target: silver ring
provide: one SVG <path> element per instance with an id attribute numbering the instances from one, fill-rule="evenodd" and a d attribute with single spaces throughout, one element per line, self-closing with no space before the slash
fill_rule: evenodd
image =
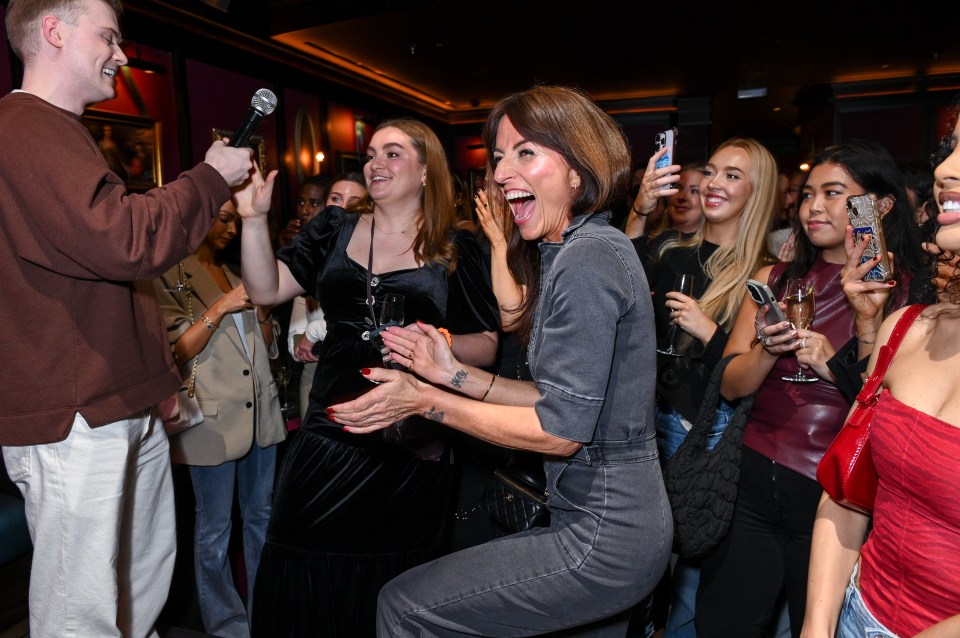
<path id="1" fill-rule="evenodd" d="M 806 337 L 803 337 L 801 340 L 801 348 L 806 349 Z"/>
<path id="2" fill-rule="evenodd" d="M 413 354 L 414 354 L 412 350 L 410 350 L 409 353 L 408 357 L 412 362 L 413 358 Z"/>
<path id="3" fill-rule="evenodd" d="M 764 337 L 760 340 L 762 341 L 764 346 L 767 347 L 769 347 L 769 337 Z"/>

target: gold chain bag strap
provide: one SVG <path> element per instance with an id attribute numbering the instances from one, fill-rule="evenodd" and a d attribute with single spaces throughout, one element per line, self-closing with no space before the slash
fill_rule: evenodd
<path id="1" fill-rule="evenodd" d="M 164 428 L 168 436 L 172 436 L 202 423 L 204 419 L 199 403 L 195 395 L 195 385 L 199 354 L 193 358 L 190 375 L 186 385 L 181 387 L 178 392 L 168 401 L 176 400 L 176 405 L 171 407 L 170 414 L 163 419 Z M 187 299 L 187 312 L 190 318 L 190 323 L 193 327 L 195 319 L 193 311 L 193 295 L 191 289 L 185 292 Z M 183 266 L 181 261 L 179 267 L 182 275 Z M 161 413 L 166 412 L 161 406 Z"/>

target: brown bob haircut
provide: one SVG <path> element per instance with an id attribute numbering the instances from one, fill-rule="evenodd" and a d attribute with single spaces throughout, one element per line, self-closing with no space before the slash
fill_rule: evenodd
<path id="1" fill-rule="evenodd" d="M 604 211 L 623 196 L 630 179 L 630 159 L 627 144 L 620 126 L 594 103 L 574 89 L 554 86 L 537 86 L 526 91 L 505 97 L 496 104 L 488 116 L 483 132 L 483 140 L 487 153 L 487 182 L 491 213 L 500 220 L 508 240 L 508 266 L 515 280 L 527 290 L 518 308 L 520 315 L 516 323 L 504 328 L 517 331 L 524 339 L 528 336 L 532 325 L 533 309 L 540 292 L 539 252 L 534 243 L 523 240 L 516 225 L 512 223 L 510 209 L 501 191 L 495 188 L 493 154 L 500 122 L 506 117 L 525 140 L 550 149 L 561 155 L 580 178 L 580 185 L 574 192 L 570 206 L 572 215 Z"/>
<path id="2" fill-rule="evenodd" d="M 505 116 L 526 140 L 550 149 L 560 154 L 582 180 L 571 204 L 572 215 L 605 210 L 621 197 L 629 182 L 630 174 L 629 154 L 626 141 L 619 125 L 590 100 L 574 89 L 554 86 L 538 86 L 523 92 L 505 97 L 496 104 L 488 116 L 483 135 L 483 141 L 488 153 L 488 165 L 492 169 L 493 151 L 500 122 Z"/>

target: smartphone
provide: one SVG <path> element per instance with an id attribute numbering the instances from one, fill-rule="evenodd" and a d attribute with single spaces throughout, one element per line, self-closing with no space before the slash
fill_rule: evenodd
<path id="1" fill-rule="evenodd" d="M 862 264 L 872 259 L 877 255 L 881 256 L 881 261 L 864 277 L 864 281 L 888 281 L 894 278 L 887 250 L 883 231 L 882 220 L 876 195 L 869 193 L 868 194 L 848 197 L 846 203 L 848 215 L 853 228 L 854 240 L 858 243 L 862 235 L 867 234 L 871 236 L 860 262 Z"/>
<path id="2" fill-rule="evenodd" d="M 750 278 L 746 283 L 749 294 L 758 306 L 767 305 L 769 309 L 766 318 L 766 324 L 771 325 L 783 322 L 787 320 L 775 296 L 770 288 L 767 284 Z"/>
<path id="3" fill-rule="evenodd" d="M 664 168 L 674 163 L 674 153 L 676 140 L 678 133 L 676 128 L 671 128 L 656 134 L 655 139 L 656 152 L 666 147 L 668 150 L 656 163 L 656 169 Z M 669 184 L 661 186 L 660 190 L 675 188 L 676 184 Z"/>

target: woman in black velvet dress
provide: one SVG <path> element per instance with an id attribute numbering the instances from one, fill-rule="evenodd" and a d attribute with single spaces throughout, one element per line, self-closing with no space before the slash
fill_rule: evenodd
<path id="1" fill-rule="evenodd" d="M 273 180 L 269 178 L 251 207 L 244 207 L 243 274 L 250 297 L 272 305 L 307 291 L 323 306 L 328 326 L 303 428 L 292 438 L 280 471 L 273 510 L 255 588 L 253 630 L 258 636 L 373 636 L 377 594 L 384 584 L 402 571 L 443 554 L 451 512 L 453 475 L 442 429 L 420 418 L 407 419 L 402 426 L 365 436 L 344 433 L 324 412 L 325 407 L 374 388 L 360 370 L 384 365 L 377 339 L 364 338 L 378 323 L 383 296 L 394 292 L 405 296 L 405 324 L 418 320 L 449 329 L 453 349 L 482 367 L 493 363 L 496 350 L 497 311 L 476 240 L 469 231 L 457 228 L 450 175 L 440 142 L 427 126 L 412 120 L 393 120 L 380 126 L 371 139 L 364 172 L 370 195 L 351 213 L 332 206 L 301 230 L 294 243 L 272 258 L 265 219 Z"/>

